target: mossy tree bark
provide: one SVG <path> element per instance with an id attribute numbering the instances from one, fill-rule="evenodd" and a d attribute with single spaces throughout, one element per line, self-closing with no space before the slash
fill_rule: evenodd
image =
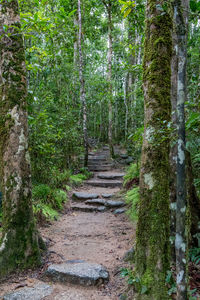
<path id="1" fill-rule="evenodd" d="M 144 287 L 148 288 L 146 294 L 140 294 L 141 290 L 138 291 L 137 299 L 160 300 L 168 299 L 167 288 L 165 282 L 167 271 L 169 268 L 169 132 L 168 128 L 169 126 L 171 109 L 170 98 L 171 76 L 172 36 L 172 22 L 170 0 L 165 7 L 166 1 L 149 0 L 148 0 L 146 8 L 146 27 L 144 51 L 144 72 L 143 76 L 144 86 L 145 110 L 145 128 L 142 152 L 140 182 L 140 198 L 136 245 L 136 267 L 135 272 L 140 280 L 140 288 Z"/>
<path id="2" fill-rule="evenodd" d="M 28 148 L 27 105 L 26 107 L 27 87 L 25 65 L 25 59 L 22 35 L 20 31 L 20 21 L 18 3 L 16 0 L 9 1 L 3 0 L 0 6 L 0 34 L 1 38 L 0 49 L 0 134 L 1 138 L 0 143 L 0 173 L 1 185 L 3 193 L 3 232 L 0 250 L 0 278 L 18 268 L 23 268 L 32 266 L 40 262 L 40 253 L 38 243 L 38 233 L 35 225 L 32 208 L 31 193 L 31 186 L 30 163 Z"/>

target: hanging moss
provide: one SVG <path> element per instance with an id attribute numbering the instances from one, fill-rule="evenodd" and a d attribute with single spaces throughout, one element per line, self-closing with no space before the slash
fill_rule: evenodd
<path id="1" fill-rule="evenodd" d="M 157 7 L 157 1 L 153 0 L 147 0 L 147 9 L 146 34 L 143 65 L 144 69 L 143 77 L 145 94 L 145 134 L 142 155 L 140 182 L 140 203 L 137 232 L 136 251 L 136 265 L 135 274 L 140 278 L 141 286 L 145 286 L 148 289 L 145 295 L 137 294 L 137 299 L 147 300 L 164 300 L 169 299 L 165 282 L 166 275 L 169 268 L 169 135 L 168 124 L 170 121 L 170 113 L 171 109 L 170 102 L 171 71 L 170 67 L 172 51 L 172 21 L 170 12 L 165 12 L 162 16 Z"/>

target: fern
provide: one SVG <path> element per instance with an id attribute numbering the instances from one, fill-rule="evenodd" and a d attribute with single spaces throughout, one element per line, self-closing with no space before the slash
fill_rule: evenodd
<path id="1" fill-rule="evenodd" d="M 137 219 L 138 215 L 138 209 L 139 195 L 139 187 L 136 187 L 126 193 L 125 199 L 127 204 L 129 205 L 129 209 L 128 209 L 127 213 L 132 221 L 138 220 Z"/>
<path id="2" fill-rule="evenodd" d="M 126 175 L 125 174 L 124 179 L 123 186 L 125 186 L 135 178 L 138 178 L 139 176 L 139 166 L 138 168 L 137 164 L 134 163 L 132 164 L 127 168 Z"/>

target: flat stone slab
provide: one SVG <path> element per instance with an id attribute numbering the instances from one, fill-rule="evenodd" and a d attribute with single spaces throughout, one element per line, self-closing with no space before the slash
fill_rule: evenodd
<path id="1" fill-rule="evenodd" d="M 92 186 L 99 187 L 121 187 L 122 185 L 122 181 L 118 181 L 114 180 L 110 181 L 106 180 L 103 181 L 99 180 L 88 180 L 86 183 Z"/>
<path id="2" fill-rule="evenodd" d="M 106 205 L 107 201 L 103 199 L 93 199 L 85 201 L 85 203 L 90 205 L 91 204 L 102 205 Z"/>
<path id="3" fill-rule="evenodd" d="M 88 205 L 84 203 L 82 203 L 75 205 L 73 204 L 71 207 L 73 211 L 91 212 L 104 212 L 108 209 L 106 207 L 102 205 L 103 206 L 96 206 Z"/>
<path id="4" fill-rule="evenodd" d="M 91 171 L 96 171 L 99 172 L 97 171 L 102 172 L 103 171 L 107 171 L 111 170 L 112 165 L 96 165 L 92 166 L 88 166 L 88 169 Z"/>
<path id="5" fill-rule="evenodd" d="M 105 194 L 102 194 L 102 197 L 106 199 L 109 198 L 111 198 L 115 195 L 111 193 L 110 194 L 108 193 L 103 193 Z"/>
<path id="6" fill-rule="evenodd" d="M 110 208 L 121 207 L 125 206 L 125 202 L 122 201 L 108 200 L 105 205 Z"/>
<path id="7" fill-rule="evenodd" d="M 53 293 L 53 288 L 49 285 L 42 283 L 40 284 L 38 284 L 32 287 L 27 287 L 11 293 L 4 295 L 3 299 L 6 300 L 40 300 L 47 296 L 51 295 L 52 291 Z"/>
<path id="8" fill-rule="evenodd" d="M 88 193 L 80 192 L 74 192 L 72 196 L 73 199 L 76 200 L 82 200 L 95 199 L 99 197 L 99 195 L 97 194 Z"/>
<path id="9" fill-rule="evenodd" d="M 101 284 L 108 281 L 109 279 L 109 274 L 105 267 L 99 264 L 83 262 L 83 263 L 74 263 L 66 264 L 68 263 L 60 264 L 56 264 L 50 265 L 45 273 L 45 277 L 46 276 L 52 280 L 57 282 L 68 283 L 79 285 L 88 286 L 93 286 Z"/>
<path id="10" fill-rule="evenodd" d="M 128 154 L 120 154 L 120 157 L 123 159 L 127 159 L 129 157 Z"/>
<path id="11" fill-rule="evenodd" d="M 123 178 L 125 174 L 123 173 L 108 173 L 106 174 L 98 174 L 97 177 L 101 179 L 110 179 L 112 180 L 117 179 L 121 179 Z"/>
<path id="12" fill-rule="evenodd" d="M 115 210 L 114 213 L 115 214 L 121 214 L 126 212 L 126 209 L 124 208 L 119 208 Z"/>

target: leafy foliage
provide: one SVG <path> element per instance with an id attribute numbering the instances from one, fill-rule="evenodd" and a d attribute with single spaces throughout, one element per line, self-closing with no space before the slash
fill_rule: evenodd
<path id="1" fill-rule="evenodd" d="M 132 221 L 136 221 L 137 220 L 138 212 L 139 193 L 139 187 L 136 187 L 126 193 L 126 197 L 125 197 L 127 205 L 128 203 L 129 208 L 127 212 L 129 216 Z"/>

